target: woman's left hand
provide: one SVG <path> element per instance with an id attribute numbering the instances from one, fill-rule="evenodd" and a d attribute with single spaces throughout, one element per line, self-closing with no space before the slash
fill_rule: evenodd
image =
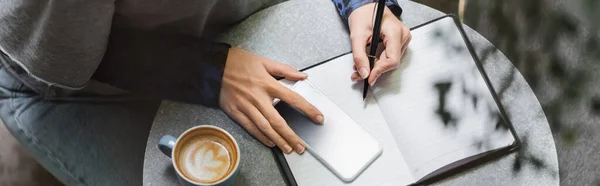
<path id="1" fill-rule="evenodd" d="M 407 49 L 408 44 L 411 40 L 410 29 L 403 24 L 386 6 L 385 8 L 381 25 L 381 36 L 385 49 L 375 61 L 373 69 L 369 72 L 370 67 L 366 49 L 367 43 L 371 42 L 373 27 L 374 9 L 375 3 L 371 3 L 354 10 L 350 15 L 348 21 L 349 26 L 353 57 L 356 71 L 351 77 L 352 81 L 368 78 L 368 83 L 372 86 L 382 74 L 397 67 L 400 63 L 402 57 Z"/>

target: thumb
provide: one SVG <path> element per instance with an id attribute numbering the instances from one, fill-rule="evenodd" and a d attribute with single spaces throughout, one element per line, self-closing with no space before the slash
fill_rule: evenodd
<path id="1" fill-rule="evenodd" d="M 352 52 L 355 65 L 357 71 L 363 80 L 369 76 L 369 68 L 370 70 L 369 62 L 366 51 L 366 47 L 367 41 L 370 37 L 371 36 L 366 34 L 362 35 L 362 34 L 358 36 L 352 36 L 351 38 Z"/>
<path id="2" fill-rule="evenodd" d="M 264 63 L 265 68 L 269 74 L 276 76 L 283 77 L 289 80 L 295 81 L 300 80 L 306 79 L 307 75 L 306 74 L 295 69 L 289 65 L 269 60 L 269 62 Z"/>

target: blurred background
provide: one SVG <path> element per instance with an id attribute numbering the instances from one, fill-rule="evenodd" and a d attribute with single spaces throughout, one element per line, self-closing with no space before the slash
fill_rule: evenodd
<path id="1" fill-rule="evenodd" d="M 506 55 L 524 77 L 533 90 L 542 106 L 551 128 L 558 154 L 560 183 L 564 185 L 600 185 L 600 11 L 600 1 L 594 0 L 431 0 L 417 0 L 416 2 L 422 3 L 446 13 L 458 14 L 464 23 L 484 36 Z M 533 155 L 522 155 L 513 167 L 516 172 L 526 164 L 544 172 L 545 164 Z M 485 52 L 480 58 L 486 58 Z M 490 49 L 488 55 L 495 50 Z"/>
<path id="2" fill-rule="evenodd" d="M 446 13 L 458 14 L 464 23 L 484 36 L 506 55 L 531 86 L 543 108 L 552 130 L 558 155 L 561 185 L 600 185 L 600 28 L 600 1 L 596 0 L 414 0 Z M 22 149 L 0 122 L 0 185 L 61 185 Z M 512 169 L 519 171 L 522 166 L 532 166 L 544 172 L 545 164 L 533 155 L 522 154 Z M 478 57 L 485 58 L 485 53 Z M 490 54 L 496 50 L 490 49 Z"/>

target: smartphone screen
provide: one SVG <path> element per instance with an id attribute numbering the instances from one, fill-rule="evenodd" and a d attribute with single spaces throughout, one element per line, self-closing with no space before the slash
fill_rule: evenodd
<path id="1" fill-rule="evenodd" d="M 375 138 L 326 96 L 322 93 L 308 81 L 299 81 L 294 85 L 293 90 L 302 96 L 309 102 L 322 112 L 324 116 L 324 123 L 321 125 L 315 123 L 299 111 L 286 103 L 282 102 L 277 103 L 275 107 L 295 133 L 300 136 L 307 146 L 308 151 L 337 176 L 342 180 L 347 182 L 352 181 L 376 159 L 382 153 L 382 147 L 378 140 Z"/>

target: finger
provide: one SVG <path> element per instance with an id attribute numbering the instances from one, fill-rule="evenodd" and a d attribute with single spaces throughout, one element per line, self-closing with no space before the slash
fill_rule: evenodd
<path id="1" fill-rule="evenodd" d="M 307 116 L 312 119 L 315 123 L 322 124 L 324 120 L 323 114 L 315 107 L 298 94 L 280 84 L 276 84 L 274 95 L 281 100 L 298 109 L 304 113 Z"/>
<path id="2" fill-rule="evenodd" d="M 409 44 L 412 39 L 412 35 L 410 31 L 410 29 L 406 28 L 405 27 L 405 31 L 403 31 L 404 36 L 403 45 L 406 46 Z"/>
<path id="3" fill-rule="evenodd" d="M 385 52 L 387 56 L 387 58 L 392 60 L 393 61 L 399 61 L 401 57 L 402 48 L 404 43 L 406 39 L 404 36 L 406 31 L 403 29 L 397 29 L 398 27 L 393 26 L 389 26 L 384 29 L 383 27 L 382 30 L 382 39 L 383 37 L 385 48 L 386 46 Z"/>
<path id="4" fill-rule="evenodd" d="M 238 110 L 231 110 L 230 112 L 230 116 L 242 126 L 249 133 L 264 144 L 270 147 L 274 147 L 275 145 L 276 144 L 272 141 L 259 130 L 255 123 L 250 120 L 245 114 Z"/>
<path id="5" fill-rule="evenodd" d="M 259 110 L 266 118 L 275 131 L 284 138 L 287 142 L 289 144 L 294 148 L 296 152 L 300 154 L 305 151 L 305 146 L 302 140 L 289 126 L 279 113 L 273 106 L 271 102 L 267 101 L 266 102 L 256 103 L 254 104 L 258 106 Z"/>
<path id="6" fill-rule="evenodd" d="M 404 55 L 405 55 L 408 48 L 408 46 L 404 46 L 402 52 L 402 57 L 404 57 Z"/>
<path id="7" fill-rule="evenodd" d="M 364 79 L 369 76 L 369 69 L 370 69 L 366 51 L 366 47 L 369 37 L 370 39 L 370 34 L 353 34 L 351 37 L 351 41 L 353 57 L 355 65 L 355 67 L 363 79 Z"/>
<path id="8" fill-rule="evenodd" d="M 356 81 L 362 79 L 360 75 L 359 76 L 358 72 L 354 72 L 351 77 L 352 82 L 353 81 Z"/>
<path id="9" fill-rule="evenodd" d="M 257 128 L 277 145 L 283 152 L 288 154 L 292 152 L 292 147 L 274 130 L 266 118 L 259 111 L 254 105 L 248 102 L 241 102 L 242 107 L 241 108 L 244 113 L 256 124 Z"/>
<path id="10" fill-rule="evenodd" d="M 307 75 L 306 74 L 295 69 L 289 65 L 269 60 L 269 61 L 265 62 L 265 68 L 269 74 L 281 77 L 285 77 L 286 79 L 294 81 L 306 79 Z"/>
<path id="11" fill-rule="evenodd" d="M 402 61 L 402 59 L 405 55 L 408 48 L 409 42 L 411 41 L 412 37 L 413 36 L 409 34 L 406 40 L 406 41 L 403 46 L 401 50 L 401 55 L 400 53 L 401 57 L 399 62 L 398 60 L 398 64 L 397 67 Z"/>
<path id="12" fill-rule="evenodd" d="M 390 70 L 394 69 L 398 66 L 396 62 L 391 61 L 388 59 L 380 59 L 376 64 L 371 73 L 371 75 L 368 80 L 369 84 L 372 86 L 373 86 L 378 78 L 384 73 Z"/>
<path id="13" fill-rule="evenodd" d="M 402 49 L 402 53 L 401 56 L 402 54 L 402 58 L 405 54 L 409 44 L 412 39 L 412 34 L 411 36 L 410 32 L 405 43 L 404 44 L 403 48 Z"/>

